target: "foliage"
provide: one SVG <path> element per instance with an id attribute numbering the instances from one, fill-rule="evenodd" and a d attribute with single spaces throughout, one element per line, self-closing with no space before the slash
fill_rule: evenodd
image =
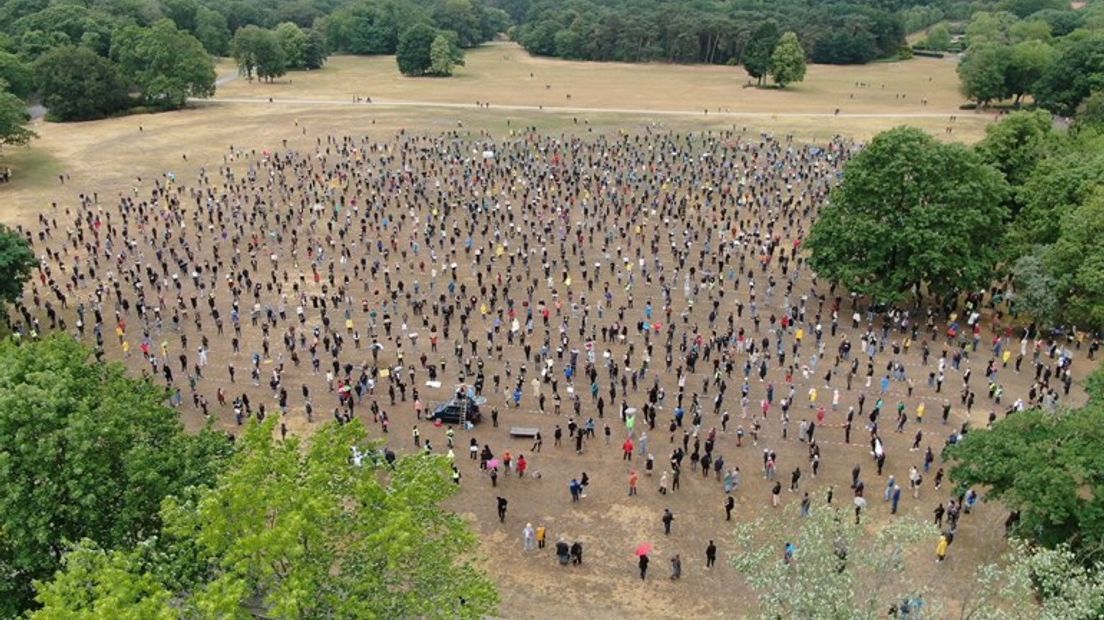
<path id="1" fill-rule="evenodd" d="M 1024 95 L 1032 91 L 1035 84 L 1054 62 L 1057 54 L 1052 47 L 1045 43 L 1037 40 L 1025 40 L 1010 47 L 1004 78 L 1006 95 L 1014 97 L 1014 102 L 1018 105 Z"/>
<path id="2" fill-rule="evenodd" d="M 933 27 L 929 32 L 922 47 L 929 49 L 940 51 L 945 51 L 949 49 L 952 41 L 951 34 L 945 25 L 940 24 Z"/>
<path id="3" fill-rule="evenodd" d="M 189 97 L 209 97 L 214 94 L 216 77 L 213 61 L 198 39 L 179 29 L 169 19 L 162 19 L 149 28 L 133 26 L 121 29 L 116 34 L 112 44 L 112 55 L 124 76 L 140 90 L 145 104 L 163 109 L 173 109 L 183 107 Z"/>
<path id="4" fill-rule="evenodd" d="M 781 3 L 765 3 L 754 0 L 706 0 L 699 2 L 666 2 L 662 0 L 574 0 L 570 2 L 545 1 L 533 3 L 523 11 L 512 6 L 511 14 L 520 15 L 514 38 L 531 53 L 577 59 L 640 62 L 651 61 L 743 65 L 755 79 L 769 74 L 769 60 L 781 31 L 793 31 L 818 62 L 841 64 L 894 56 L 905 42 L 903 20 L 893 12 L 900 4 L 880 3 L 823 3 L 812 0 L 797 0 Z M 768 38 L 755 34 L 773 22 L 774 34 Z M 441 28 L 449 28 L 449 24 L 437 24 Z"/>
<path id="5" fill-rule="evenodd" d="M 24 284 L 32 272 L 38 265 L 38 261 L 26 238 L 18 232 L 0 224 L 0 306 L 6 303 L 15 301 L 21 297 Z M 20 101 L 20 111 L 25 115 L 25 109 Z M 0 121 L 2 121 L 3 114 L 0 114 Z"/>
<path id="6" fill-rule="evenodd" d="M 62 568 L 53 581 L 35 584 L 38 591 L 36 601 L 43 607 L 30 615 L 31 620 L 69 620 L 75 618 L 108 618 L 122 620 L 174 620 L 182 616 L 172 605 L 172 594 L 151 574 L 142 570 L 138 551 L 109 551 L 86 539 L 65 555 Z"/>
<path id="7" fill-rule="evenodd" d="M 1104 409 L 1091 405 L 1084 408 L 1056 413 L 1032 410 L 1012 414 L 994 424 L 991 429 L 972 430 L 960 443 L 949 448 L 948 457 L 953 463 L 949 473 L 950 479 L 962 488 L 972 486 L 985 488 L 989 499 L 1002 501 L 1006 506 L 1022 513 L 1017 535 L 1050 548 L 1066 542 L 1074 549 L 1100 549 L 1104 541 L 1104 479 L 1099 474 L 1104 468 L 1104 453 L 1098 449 L 1104 439 Z"/>
<path id="8" fill-rule="evenodd" d="M 104 117 L 124 108 L 128 103 L 125 84 L 116 66 L 107 59 L 84 47 L 69 46 L 54 49 L 40 57 L 35 64 L 36 81 L 43 103 L 47 108 L 51 117 L 63 121 L 91 120 Z"/>
<path id="9" fill-rule="evenodd" d="M 197 9 L 195 20 L 196 24 L 194 34 L 208 52 L 213 55 L 218 56 L 227 55 L 231 34 L 225 16 L 214 10 L 202 6 Z"/>
<path id="10" fill-rule="evenodd" d="M 1104 137 L 1091 132 L 1082 132 L 1074 136 L 1069 136 L 1041 152 L 1041 157 L 1022 185 L 1014 188 L 1019 209 L 1011 230 L 1013 240 L 1024 249 L 1039 244 L 1050 244 L 1056 241 L 1061 231 L 1061 223 L 1065 216 L 1087 200 L 1098 185 L 1104 182 Z"/>
<path id="11" fill-rule="evenodd" d="M 758 598 L 758 618 L 823 618 L 870 619 L 883 617 L 885 610 L 907 598 L 914 598 L 921 594 L 906 570 L 904 554 L 918 543 L 933 539 L 938 533 L 932 525 L 904 518 L 895 520 L 872 535 L 863 526 L 855 525 L 849 510 L 825 506 L 814 508 L 808 517 L 798 518 L 789 508 L 782 519 L 776 517 L 737 524 L 735 531 L 736 550 L 730 563 L 745 579 Z M 783 547 L 788 542 L 796 546 L 793 562 L 784 562 Z"/>
<path id="12" fill-rule="evenodd" d="M 19 97 L 9 92 L 0 91 L 0 146 L 13 145 L 24 145 L 38 135 L 26 125 L 30 119 L 26 107 L 26 103 Z M 0 291 L 7 286 L 3 253 L 3 241 L 0 241 L 0 281 L 4 281 L 0 286 Z M 0 240 L 7 234 L 0 228 Z M 3 301 L 3 294 L 0 292 L 0 305 Z M 21 286 L 23 280 L 16 282 Z"/>
<path id="13" fill-rule="evenodd" d="M 1052 276 L 1047 264 L 1047 247 L 1037 246 L 1034 251 L 1017 259 L 1011 269 L 1014 294 L 1011 307 L 1018 313 L 1022 312 L 1034 317 L 1039 317 L 1043 319 L 1056 317 L 1059 300 L 1058 279 Z"/>
<path id="14" fill-rule="evenodd" d="M 236 32 L 230 45 L 230 51 L 239 68 L 239 72 L 251 80 L 255 74 L 258 79 L 265 79 L 269 81 L 286 73 L 287 59 L 284 50 L 276 33 L 256 26 L 246 26 Z"/>
<path id="15" fill-rule="evenodd" d="M 1020 186 L 1025 182 L 1038 163 L 1053 146 L 1055 135 L 1053 128 L 1053 119 L 1049 113 L 1040 110 L 1029 112 L 1014 112 L 998 123 L 991 124 L 986 127 L 986 136 L 975 148 L 984 161 L 1004 174 L 1007 181 L 1014 186 Z"/>
<path id="16" fill-rule="evenodd" d="M 1078 128 L 1089 127 L 1095 127 L 1099 129 L 1104 129 L 1104 90 L 1095 92 L 1083 101 L 1077 112 L 1077 124 Z"/>
<path id="17" fill-rule="evenodd" d="M 167 501 L 165 511 L 166 531 L 172 538 L 194 540 L 213 575 L 194 591 L 192 605 L 207 611 L 204 616 L 234 617 L 247 605 L 259 600 L 272 616 L 286 618 L 344 617 L 349 618 L 427 617 L 480 618 L 493 611 L 498 601 L 494 586 L 465 557 L 475 548 L 475 538 L 461 519 L 436 507 L 442 500 L 456 492 L 445 457 L 419 454 L 399 458 L 392 470 L 381 460 L 358 467 L 349 463 L 350 446 L 365 444 L 366 432 L 362 425 L 326 425 L 303 447 L 297 440 L 275 441 L 275 420 L 248 428 L 238 452 L 213 488 L 202 491 L 194 502 Z"/>
<path id="18" fill-rule="evenodd" d="M 400 72 L 407 76 L 420 76 L 430 72 L 432 64 L 430 49 L 439 32 L 428 24 L 420 23 L 413 26 L 404 32 L 400 40 L 396 54 L 396 59 Z"/>
<path id="19" fill-rule="evenodd" d="M 34 74 L 32 65 L 14 54 L 8 52 L 0 51 L 0 79 L 6 83 L 10 92 L 20 98 L 24 99 L 34 90 Z"/>
<path id="20" fill-rule="evenodd" d="M 1061 47 L 1057 59 L 1048 66 L 1039 79 L 1035 89 L 1035 98 L 1039 105 L 1057 114 L 1071 116 L 1075 113 L 1077 108 L 1092 92 L 1104 90 L 1104 33 L 1072 41 Z"/>
<path id="21" fill-rule="evenodd" d="M 973 45 L 968 49 L 957 69 L 961 82 L 961 90 L 963 95 L 984 107 L 991 101 L 1005 99 L 1009 95 L 1005 82 L 1005 75 L 1009 59 L 1008 48 L 1002 44 L 989 43 Z"/>
<path id="22" fill-rule="evenodd" d="M 970 592 L 959 601 L 959 617 L 965 620 L 1053 620 L 1091 620 L 1104 614 L 1104 563 L 1097 561 L 1087 563 L 1064 544 L 1053 549 L 1035 548 L 1019 539 L 1012 539 L 1010 551 L 997 563 L 984 564 L 976 568 Z"/>
<path id="23" fill-rule="evenodd" d="M 310 43 L 309 36 L 296 24 L 289 22 L 285 22 L 278 25 L 275 30 L 276 37 L 283 51 L 287 67 L 291 69 L 301 69 L 306 68 L 308 50 Z"/>
<path id="24" fill-rule="evenodd" d="M 778 85 L 783 88 L 788 84 L 803 81 L 806 71 L 805 54 L 797 37 L 793 32 L 786 32 L 780 39 L 771 56 L 771 76 Z"/>
<path id="25" fill-rule="evenodd" d="M 437 76 L 451 76 L 455 66 L 464 64 L 463 53 L 455 39 L 450 33 L 440 33 L 435 38 L 430 48 L 431 65 L 428 73 Z"/>
<path id="26" fill-rule="evenodd" d="M 845 166 L 843 182 L 834 190 L 811 231 L 805 246 L 811 251 L 810 263 L 820 276 L 879 301 L 897 301 L 924 284 L 932 294 L 947 295 L 990 283 L 1007 210 L 1002 203 L 1009 189 L 999 172 L 984 164 L 976 154 L 957 144 L 943 145 L 916 128 L 898 128 L 880 134 Z"/>
<path id="27" fill-rule="evenodd" d="M 1104 191 L 1097 190 L 1094 196 L 1064 217 L 1058 239 L 1047 254 L 1047 262 L 1051 272 L 1058 281 L 1057 289 L 1063 310 L 1060 315 L 1073 324 L 1092 329 L 1104 329 L 1104 245 L 1101 241 L 1104 237 Z"/>
<path id="28" fill-rule="evenodd" d="M 89 349 L 61 335 L 34 342 L 0 344 L 0 532 L 0 562 L 8 576 L 0 585 L 0 615 L 17 613 L 31 603 L 31 580 L 48 578 L 60 566 L 67 542 L 87 538 L 107 548 L 127 547 L 157 532 L 159 525 L 158 510 L 163 499 L 192 486 L 210 483 L 230 447 L 224 436 L 207 429 L 197 435 L 186 435 L 175 411 L 164 405 L 164 391 L 147 382 L 128 378 L 121 365 L 89 363 Z"/>
<path id="29" fill-rule="evenodd" d="M 757 28 L 751 36 L 744 51 L 743 62 L 746 71 L 761 84 L 770 71 L 772 54 L 780 39 L 780 34 L 776 24 L 772 21 L 765 21 Z"/>

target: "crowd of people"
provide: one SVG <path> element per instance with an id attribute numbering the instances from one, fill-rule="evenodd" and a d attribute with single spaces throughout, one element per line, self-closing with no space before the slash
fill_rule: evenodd
<path id="1" fill-rule="evenodd" d="M 36 338 L 47 329 L 70 332 L 93 345 L 99 357 L 121 361 L 169 388 L 169 403 L 190 415 L 214 419 L 231 433 L 249 420 L 279 415 L 281 434 L 300 433 L 327 419 L 368 424 L 397 451 L 423 450 L 451 456 L 461 491 L 497 507 L 497 526 L 519 531 L 506 510 L 508 495 L 522 509 L 521 550 L 540 555 L 551 532 L 537 498 L 558 502 L 565 484 L 576 507 L 602 483 L 604 502 L 640 502 L 656 511 L 655 530 L 622 532 L 624 538 L 666 537 L 673 580 L 683 576 L 676 514 L 669 505 L 695 475 L 689 511 L 704 505 L 716 522 L 693 521 L 711 568 L 735 507 L 772 510 L 792 495 L 804 515 L 826 503 L 849 480 L 856 522 L 868 511 L 867 485 L 885 483 L 886 514 L 926 502 L 941 527 L 940 562 L 979 494 L 946 486 L 941 451 L 979 425 L 1029 406 L 1057 407 L 1070 392 L 1074 359 L 1095 354 L 1100 343 L 1077 333 L 1061 337 L 1011 327 L 987 290 L 965 297 L 952 306 L 880 307 L 818 279 L 806 265 L 801 242 L 857 145 L 840 138 L 820 147 L 741 130 L 684 134 L 653 127 L 642 131 L 583 136 L 516 130 L 505 136 L 465 133 L 325 136 L 267 151 L 231 145 L 220 162 L 190 171 L 134 180 L 132 192 L 113 197 L 62 185 L 64 196 L 41 212 L 36 229 L 25 230 L 42 264 L 9 319 L 19 337 Z M 484 402 L 481 424 L 437 425 L 423 419 L 455 390 Z M 554 548 L 560 564 L 582 566 L 585 532 L 560 519 Z M 507 432 L 516 426 L 537 428 L 521 445 Z M 469 446 L 469 459 L 455 458 L 455 441 Z M 648 554 L 638 558 L 639 578 L 646 579 Z"/>

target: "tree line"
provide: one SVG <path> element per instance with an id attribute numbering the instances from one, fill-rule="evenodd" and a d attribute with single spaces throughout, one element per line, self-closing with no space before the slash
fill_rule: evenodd
<path id="1" fill-rule="evenodd" d="M 905 43 L 905 25 L 891 2 L 844 2 L 826 3 L 798 0 L 768 4 L 757 0 L 673 2 L 654 0 L 586 0 L 521 2 L 516 0 L 506 4 L 518 23 L 511 34 L 529 53 L 571 59 L 632 62 L 659 62 L 742 65 L 747 51 L 757 46 L 759 28 L 770 21 L 779 32 L 794 31 L 810 60 L 821 63 L 856 64 L 896 54 Z"/>
<path id="2" fill-rule="evenodd" d="M 811 264 L 820 277 L 879 303 L 917 303 L 925 298 L 949 307 L 963 295 L 987 294 L 991 308 L 1025 324 L 1098 333 L 1104 329 L 1104 202 L 1104 95 L 1097 94 L 1070 129 L 1057 129 L 1050 114 L 1042 110 L 1016 112 L 987 128 L 986 138 L 973 147 L 957 144 L 943 144 L 918 129 L 900 128 L 880 134 L 845 167 L 843 179 L 820 214 L 805 242 Z"/>
<path id="3" fill-rule="evenodd" d="M 1104 4 L 1092 3 L 1082 9 L 1071 9 L 1067 3 L 1056 0 L 1008 0 L 972 14 L 967 22 L 955 26 L 967 46 L 958 70 L 962 93 L 980 107 L 1007 100 L 1017 107 L 1029 97 L 1040 107 L 1061 116 L 1072 116 L 1091 94 L 1104 88 Z M 937 41 L 935 47 L 949 44 L 950 29 L 940 25 L 928 37 Z"/>

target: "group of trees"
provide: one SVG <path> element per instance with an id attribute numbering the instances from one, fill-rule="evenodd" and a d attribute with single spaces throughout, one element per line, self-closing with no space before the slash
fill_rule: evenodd
<path id="1" fill-rule="evenodd" d="M 128 377 L 121 365 L 93 362 L 88 348 L 61 334 L 43 340 L 0 343 L 0 532 L 0 563 L 6 574 L 0 585 L 0 616 L 45 619 L 89 617 L 178 619 L 191 617 L 370 618 L 382 617 L 483 618 L 498 605 L 495 587 L 475 565 L 475 537 L 459 517 L 435 507 L 456 490 L 447 458 L 421 453 L 389 460 L 368 442 L 363 425 L 323 425 L 306 446 L 295 439 L 277 440 L 276 420 L 251 425 L 237 442 L 210 428 L 186 434 L 175 410 L 165 406 L 165 391 L 147 380 Z M 352 462 L 353 446 L 372 456 Z"/>
<path id="2" fill-rule="evenodd" d="M 777 32 L 793 31 L 812 61 L 838 64 L 861 63 L 895 54 L 904 43 L 904 25 L 891 2 L 822 3 L 803 0 L 767 4 L 753 0 L 724 1 L 716 0 L 670 3 L 657 0 L 574 0 L 567 2 L 544 0 L 530 3 L 519 0 L 502 4 L 518 22 L 512 36 L 531 53 L 573 59 L 639 62 L 650 61 L 720 64 L 745 64 L 746 56 L 762 46 L 757 33 L 766 22 L 773 22 Z"/>
<path id="3" fill-rule="evenodd" d="M 806 72 L 805 53 L 796 35 L 791 31 L 780 36 L 776 24 L 772 21 L 767 21 L 760 25 L 753 34 L 745 51 L 742 61 L 745 71 L 761 85 L 769 74 L 779 86 L 784 88 L 786 84 L 802 81 Z"/>
<path id="4" fill-rule="evenodd" d="M 1046 111 L 1017 112 L 988 128 L 986 138 L 973 148 L 957 144 L 942 144 L 917 129 L 899 128 L 880 134 L 846 166 L 843 179 L 820 214 L 806 242 L 812 265 L 820 276 L 881 302 L 895 302 L 929 293 L 944 299 L 1004 281 L 1010 310 L 1046 326 L 1071 325 L 1090 330 L 1104 329 L 1104 247 L 1098 241 L 1104 233 L 1104 195 L 1099 189 L 1104 179 L 1104 124 L 1089 118 L 1081 119 L 1069 130 L 1057 130 Z"/>
<path id="5" fill-rule="evenodd" d="M 283 22 L 270 31 L 255 25 L 248 25 L 238 30 L 230 42 L 230 52 L 238 65 L 240 73 L 252 80 L 255 75 L 258 79 L 270 81 L 285 74 L 290 69 L 317 69 L 322 67 L 328 55 L 324 38 L 319 30 L 305 31 L 292 22 Z"/>
<path id="6" fill-rule="evenodd" d="M 1024 0 L 999 4 L 1000 11 L 983 11 L 973 14 L 964 31 L 968 48 L 958 69 L 963 94 L 981 106 L 1009 99 L 1018 106 L 1025 96 L 1030 96 L 1039 106 L 1056 114 L 1071 116 L 1089 95 L 1104 88 L 1104 7 L 1096 3 L 1082 10 L 1074 10 L 1059 2 Z M 943 42 L 944 27 L 938 26 L 929 33 L 929 41 Z"/>

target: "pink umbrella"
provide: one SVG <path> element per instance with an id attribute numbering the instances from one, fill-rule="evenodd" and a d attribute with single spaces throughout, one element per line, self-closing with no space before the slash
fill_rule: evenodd
<path id="1" fill-rule="evenodd" d="M 646 555 L 652 551 L 653 547 L 652 543 L 642 543 L 636 548 L 635 555 L 639 557 L 640 556 Z"/>
<path id="2" fill-rule="evenodd" d="M 488 460 L 487 465 L 488 469 L 492 469 L 497 468 L 501 465 L 500 460 L 496 458 Z"/>

